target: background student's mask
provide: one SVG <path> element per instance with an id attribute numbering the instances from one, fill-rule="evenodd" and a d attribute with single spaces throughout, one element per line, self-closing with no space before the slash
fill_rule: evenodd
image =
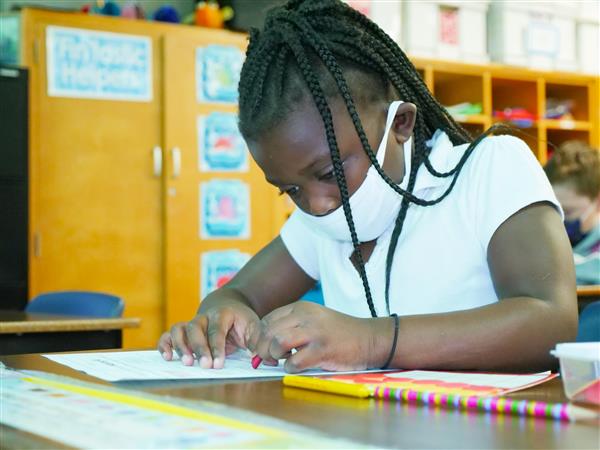
<path id="1" fill-rule="evenodd" d="M 363 182 L 354 194 L 349 199 L 350 206 L 357 235 L 359 242 L 367 242 L 378 238 L 392 223 L 396 218 L 400 209 L 402 197 L 397 193 L 381 178 L 374 166 L 371 165 Z M 313 216 L 298 209 L 298 213 L 304 222 L 310 227 L 326 235 L 332 239 L 342 241 L 351 241 L 351 236 L 342 205 L 326 216 Z M 394 101 L 389 106 L 384 134 L 376 154 L 377 161 L 381 167 L 384 163 L 389 132 L 393 124 L 396 113 L 402 101 Z M 412 142 L 412 137 L 403 144 L 405 175 L 410 172 L 410 165 Z"/>

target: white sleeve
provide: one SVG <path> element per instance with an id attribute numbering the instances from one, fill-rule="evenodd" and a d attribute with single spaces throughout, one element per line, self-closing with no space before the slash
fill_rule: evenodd
<path id="1" fill-rule="evenodd" d="M 469 178 L 473 181 L 471 189 L 475 218 L 475 227 L 478 238 L 486 250 L 494 233 L 507 219 L 520 210 L 534 203 L 547 201 L 554 205 L 562 218 L 563 212 L 550 184 L 541 166 L 525 142 L 513 136 L 505 135 L 485 138 L 474 151 L 472 157 L 474 161 L 469 166 Z"/>
<path id="2" fill-rule="evenodd" d="M 314 232 L 304 223 L 296 212 L 293 212 L 280 231 L 280 235 L 285 246 L 292 257 L 295 261 L 306 274 L 315 280 L 319 280 L 318 247 L 321 237 Z"/>

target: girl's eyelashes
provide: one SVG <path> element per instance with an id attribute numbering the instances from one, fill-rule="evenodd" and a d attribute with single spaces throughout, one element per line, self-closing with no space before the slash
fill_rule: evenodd
<path id="1" fill-rule="evenodd" d="M 316 176 L 319 181 L 330 181 L 334 179 L 335 177 L 335 173 L 333 167 L 330 167 L 328 171 L 322 174 Z M 344 159 L 341 163 L 342 163 L 342 167 L 344 167 L 346 162 Z"/>
<path id="2" fill-rule="evenodd" d="M 321 181 L 326 181 L 330 180 L 334 178 L 334 172 L 333 168 L 327 172 L 323 174 L 318 176 L 318 180 Z"/>
<path id="3" fill-rule="evenodd" d="M 299 191 L 299 187 L 297 186 L 292 186 L 292 187 L 284 189 L 281 189 L 280 187 L 278 195 L 281 195 L 279 196 L 286 194 L 290 196 L 290 197 L 294 197 L 298 192 Z"/>
<path id="4" fill-rule="evenodd" d="M 332 166 L 327 172 L 321 174 L 315 175 L 316 179 L 321 182 L 329 182 L 335 179 L 335 172 Z M 286 194 L 293 198 L 299 193 L 299 186 L 293 186 L 286 188 L 279 188 L 278 196 Z M 345 165 L 346 161 L 342 161 L 342 165 Z"/>

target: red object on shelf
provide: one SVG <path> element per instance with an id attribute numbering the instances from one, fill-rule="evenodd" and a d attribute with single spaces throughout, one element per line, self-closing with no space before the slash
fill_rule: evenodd
<path id="1" fill-rule="evenodd" d="M 532 113 L 524 108 L 517 107 L 515 108 L 506 108 L 503 110 L 495 110 L 493 116 L 504 120 L 523 120 L 521 119 L 535 120 L 536 116 Z"/>
<path id="2" fill-rule="evenodd" d="M 537 117 L 532 113 L 524 108 L 518 107 L 513 108 L 506 108 L 503 110 L 495 110 L 493 113 L 494 117 L 502 120 L 510 122 L 516 126 L 524 128 L 531 127 L 536 119 Z"/>

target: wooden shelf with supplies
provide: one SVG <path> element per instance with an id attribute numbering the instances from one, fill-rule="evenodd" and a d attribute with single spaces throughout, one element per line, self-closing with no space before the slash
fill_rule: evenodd
<path id="1" fill-rule="evenodd" d="M 552 144 L 557 146 L 569 139 L 581 139 L 596 148 L 600 147 L 600 117 L 599 90 L 600 78 L 596 76 L 562 72 L 551 72 L 491 64 L 480 65 L 418 58 L 414 58 L 413 62 L 429 88 L 445 107 L 465 102 L 481 103 L 482 111 L 480 115 L 463 117 L 457 116 L 457 120 L 473 133 L 480 133 L 499 120 L 494 115 L 495 110 L 500 111 L 510 108 L 525 108 L 532 116 L 531 122 L 522 130 L 531 136 L 516 135 L 527 142 L 541 164 L 545 164 L 552 149 Z M 547 105 L 556 101 L 570 104 L 569 115 L 560 120 L 546 118 Z"/>

